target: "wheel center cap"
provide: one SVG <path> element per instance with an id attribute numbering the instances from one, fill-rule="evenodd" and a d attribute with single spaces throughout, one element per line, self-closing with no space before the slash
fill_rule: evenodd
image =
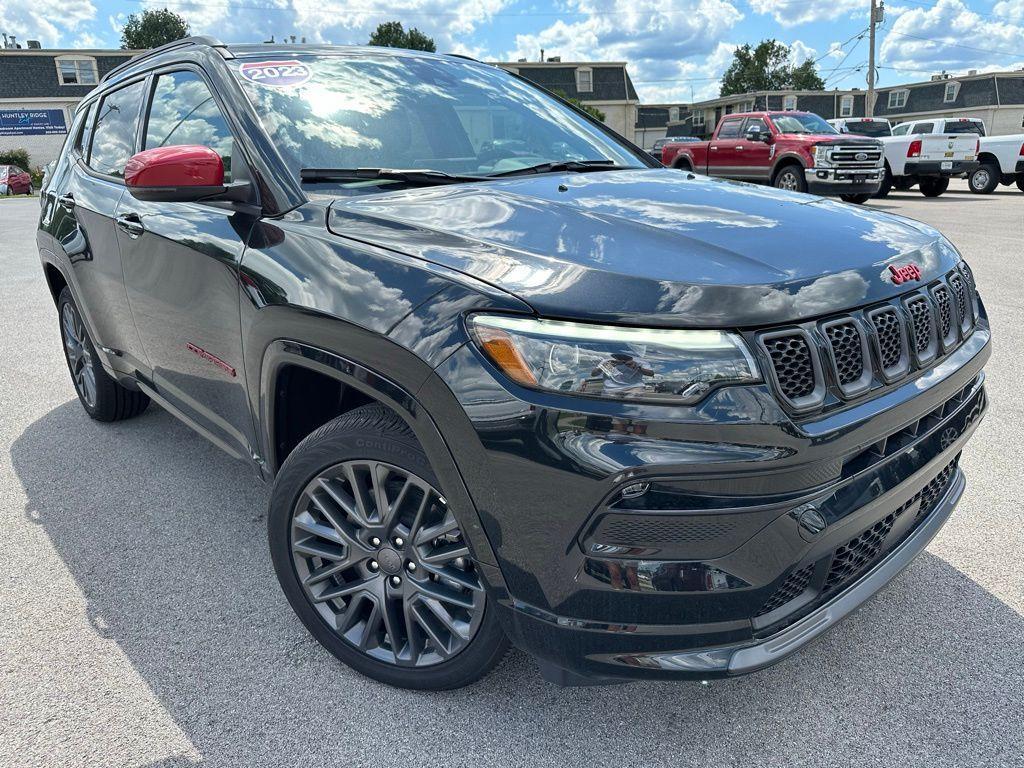
<path id="1" fill-rule="evenodd" d="M 402 569 L 402 556 L 392 548 L 383 548 L 377 554 L 377 561 L 380 567 L 381 571 L 390 575 L 395 575 L 400 573 Z"/>

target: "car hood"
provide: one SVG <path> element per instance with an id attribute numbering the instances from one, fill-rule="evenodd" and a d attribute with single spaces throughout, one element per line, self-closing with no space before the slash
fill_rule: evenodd
<path id="1" fill-rule="evenodd" d="M 749 327 L 809 318 L 887 298 L 921 283 L 895 285 L 889 265 L 917 264 L 925 282 L 951 269 L 959 255 L 937 231 L 917 222 L 836 201 L 740 183 L 719 181 L 666 168 L 577 174 L 547 174 L 344 198 L 331 203 L 327 224 L 334 233 L 418 257 L 467 274 L 519 297 L 544 316 L 633 324 Z"/>

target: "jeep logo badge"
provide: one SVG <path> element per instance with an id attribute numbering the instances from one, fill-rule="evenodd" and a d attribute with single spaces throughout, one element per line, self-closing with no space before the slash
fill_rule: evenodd
<path id="1" fill-rule="evenodd" d="M 912 263 L 900 266 L 892 264 L 888 267 L 891 277 L 892 284 L 898 285 L 910 281 L 917 281 L 921 279 L 921 273 L 920 268 L 915 264 Z"/>

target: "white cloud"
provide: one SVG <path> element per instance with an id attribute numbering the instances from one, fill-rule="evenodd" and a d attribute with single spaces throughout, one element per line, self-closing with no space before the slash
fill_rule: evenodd
<path id="1" fill-rule="evenodd" d="M 795 40 L 790 46 L 792 60 L 794 64 L 798 65 L 809 59 L 815 59 L 817 56 L 817 50 L 807 45 L 799 40 Z"/>
<path id="2" fill-rule="evenodd" d="M 1005 18 L 1010 22 L 1024 23 L 1024 0 L 1003 0 L 997 3 L 993 8 L 993 14 Z"/>
<path id="3" fill-rule="evenodd" d="M 750 5 L 757 13 L 771 15 L 777 23 L 785 27 L 790 27 L 810 22 L 831 21 L 845 15 L 863 16 L 865 25 L 867 24 L 867 4 L 862 0 L 758 0 Z"/>
<path id="4" fill-rule="evenodd" d="M 69 43 L 67 37 L 76 31 L 79 25 L 94 19 L 96 15 L 96 7 L 88 0 L 0 0 L 0 30 L 15 35 L 23 45 L 27 39 L 40 40 L 44 47 L 56 47 Z"/>
<path id="5" fill-rule="evenodd" d="M 1024 57 L 1024 26 L 983 17 L 969 9 L 961 0 L 940 0 L 931 8 L 916 8 L 902 12 L 885 36 L 880 49 L 880 58 L 883 64 L 905 71 L 918 70 L 918 75 L 927 70 L 1005 69 L 1017 66 Z"/>
<path id="6" fill-rule="evenodd" d="M 546 55 L 560 55 L 563 60 L 628 61 L 631 75 L 644 101 L 690 101 L 691 85 L 698 98 L 718 89 L 716 81 L 735 47 L 719 41 L 744 17 L 735 5 L 728 0 L 569 0 L 569 10 L 583 15 L 573 21 L 559 20 L 539 32 L 516 35 L 515 47 L 505 55 L 510 60 L 523 58 L 536 61 L 542 48 Z M 697 63 L 689 60 L 694 57 L 702 57 Z"/>

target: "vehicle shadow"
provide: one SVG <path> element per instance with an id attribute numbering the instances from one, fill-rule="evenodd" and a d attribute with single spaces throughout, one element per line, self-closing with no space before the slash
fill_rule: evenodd
<path id="1" fill-rule="evenodd" d="M 939 557 L 926 553 L 874 601 L 815 645 L 775 668 L 741 679 L 700 684 L 650 683 L 562 690 L 541 680 L 531 660 L 516 652 L 490 677 L 465 691 L 430 694 L 394 690 L 364 679 L 336 662 L 302 629 L 277 586 L 264 540 L 268 491 L 254 482 L 250 473 L 156 407 L 132 422 L 97 425 L 71 400 L 29 425 L 12 445 L 12 464 L 27 495 L 26 517 L 42 527 L 88 601 L 88 617 L 96 632 L 116 643 L 203 759 L 217 765 L 321 765 L 329 760 L 356 765 L 761 765 L 1009 765 L 1024 762 L 1024 734 L 1020 728 L 1024 684 L 1019 645 L 1008 647 L 995 638 L 1024 637 L 1024 618 Z"/>

